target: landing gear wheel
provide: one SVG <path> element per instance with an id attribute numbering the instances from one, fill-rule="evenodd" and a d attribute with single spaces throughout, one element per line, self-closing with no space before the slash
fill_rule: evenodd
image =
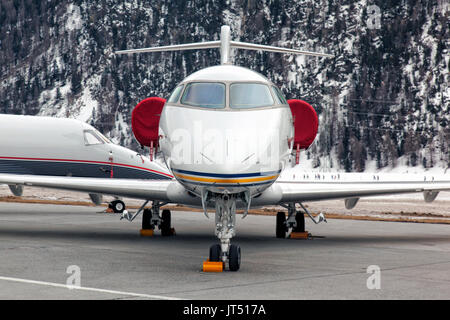
<path id="1" fill-rule="evenodd" d="M 209 257 L 209 261 L 214 262 L 219 262 L 221 261 L 222 253 L 221 247 L 219 244 L 215 244 L 210 247 Z"/>
<path id="2" fill-rule="evenodd" d="M 284 212 L 278 212 L 276 218 L 276 237 L 279 238 L 286 238 L 286 226 L 285 222 L 286 220 L 286 216 Z"/>
<path id="3" fill-rule="evenodd" d="M 153 228 L 151 224 L 151 222 L 152 214 L 151 209 L 144 209 L 142 219 L 142 229 L 146 230 L 150 229 L 154 229 Z"/>
<path id="4" fill-rule="evenodd" d="M 232 245 L 234 244 L 230 245 L 229 254 L 229 267 L 230 271 L 238 271 L 240 267 L 241 257 L 241 250 L 239 245 Z"/>
<path id="5" fill-rule="evenodd" d="M 295 232 L 305 232 L 305 218 L 303 213 L 301 212 L 297 212 L 295 217 L 297 226 L 291 231 Z"/>
<path id="6" fill-rule="evenodd" d="M 115 213 L 123 213 L 126 207 L 124 202 L 120 200 L 114 200 L 109 204 L 109 208 L 111 208 L 114 212 Z"/>
<path id="7" fill-rule="evenodd" d="M 161 235 L 164 236 L 170 236 L 172 235 L 171 222 L 171 214 L 170 210 L 163 210 L 161 220 L 162 218 L 161 227 Z"/>

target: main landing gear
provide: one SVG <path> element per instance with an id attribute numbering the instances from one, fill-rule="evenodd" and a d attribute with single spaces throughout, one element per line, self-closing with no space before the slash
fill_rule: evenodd
<path id="1" fill-rule="evenodd" d="M 288 212 L 288 218 L 286 219 L 285 212 L 278 212 L 276 218 L 276 238 L 285 238 L 289 231 L 297 233 L 305 233 L 305 221 L 303 213 L 295 210 L 295 204 L 290 204 L 287 206 Z"/>
<path id="2" fill-rule="evenodd" d="M 175 229 L 171 225 L 171 211 L 166 209 L 162 211 L 161 217 L 159 214 L 161 207 L 168 203 L 162 203 L 158 201 L 152 201 L 152 207 L 145 209 L 145 207 L 149 201 L 148 199 L 140 208 L 135 214 L 131 214 L 125 210 L 122 214 L 121 220 L 125 219 L 131 222 L 142 212 L 142 228 L 140 231 L 141 236 L 153 236 L 155 227 L 160 228 L 162 236 L 170 236 L 175 235 Z"/>
<path id="3" fill-rule="evenodd" d="M 235 233 L 236 205 L 237 195 L 215 195 L 215 207 L 216 211 L 215 216 L 215 234 L 218 238 L 221 244 L 215 244 L 210 247 L 208 261 L 204 262 L 203 267 L 203 271 L 222 271 L 227 262 L 230 271 L 238 271 L 241 263 L 241 249 L 239 245 L 231 244 L 231 240 Z"/>
<path id="4" fill-rule="evenodd" d="M 287 234 L 291 231 L 289 237 L 299 239 L 308 239 L 310 235 L 305 229 L 305 217 L 303 212 L 296 210 L 295 203 L 290 203 L 286 205 L 282 205 L 288 210 L 288 216 L 286 220 L 285 212 L 278 212 L 276 218 L 276 238 L 286 238 Z M 304 204 L 300 203 L 299 204 L 306 214 L 312 219 L 315 224 L 318 224 L 323 221 L 327 222 L 324 215 L 321 213 L 316 217 L 314 218 L 303 205 Z"/>
<path id="5" fill-rule="evenodd" d="M 156 201 L 154 201 L 151 209 L 143 209 L 142 224 L 141 235 L 146 236 L 153 235 L 153 232 L 156 227 L 161 230 L 161 236 L 171 236 L 175 234 L 175 230 L 171 226 L 171 211 L 166 209 L 162 211 L 161 217 L 159 213 L 160 211 L 160 207 L 164 205 Z"/>

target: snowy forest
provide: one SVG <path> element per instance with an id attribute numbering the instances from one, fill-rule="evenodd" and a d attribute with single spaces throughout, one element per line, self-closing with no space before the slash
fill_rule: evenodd
<path id="1" fill-rule="evenodd" d="M 219 39 L 221 25 L 230 24 L 233 40 L 330 53 L 335 58 L 319 58 L 253 51 L 235 50 L 234 63 L 262 73 L 281 88 L 287 99 L 302 99 L 313 105 L 319 115 L 319 133 L 314 143 L 304 154 L 311 168 L 360 172 L 400 166 L 414 168 L 448 168 L 450 161 L 449 145 L 450 139 L 450 101 L 449 6 L 447 0 L 357 0 L 264 0 L 209 0 L 167 1 L 119 0 L 77 1 L 0 0 L 0 113 L 55 116 L 76 118 L 88 122 L 116 142 L 129 148 L 138 148 L 131 129 L 131 113 L 135 105 L 144 98 L 152 96 L 167 97 L 179 81 L 201 68 L 220 64 L 218 49 L 123 56 L 113 55 L 116 50 L 215 40 Z"/>

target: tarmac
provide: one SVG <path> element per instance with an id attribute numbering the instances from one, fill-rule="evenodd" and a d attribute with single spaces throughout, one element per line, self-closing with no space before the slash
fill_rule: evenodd
<path id="1" fill-rule="evenodd" d="M 125 220 L 120 221 L 120 215 L 100 213 L 104 208 L 98 207 L 13 203 L 0 203 L 0 299 L 22 300 L 27 299 L 197 299 L 432 299 L 450 299 L 450 225 L 432 224 L 328 219 L 328 223 L 314 225 L 312 221 L 306 219 L 306 228 L 313 236 L 312 240 L 275 239 L 275 217 L 250 215 L 243 220 L 237 216 L 237 234 L 231 243 L 240 244 L 242 251 L 241 269 L 237 272 L 207 273 L 202 271 L 202 263 L 208 257 L 209 247 L 217 241 L 214 235 L 214 218 L 207 219 L 201 212 L 172 211 L 172 223 L 177 235 L 163 238 L 158 231 L 153 237 L 140 237 L 139 232 L 141 225 L 140 217 L 131 223 Z"/>

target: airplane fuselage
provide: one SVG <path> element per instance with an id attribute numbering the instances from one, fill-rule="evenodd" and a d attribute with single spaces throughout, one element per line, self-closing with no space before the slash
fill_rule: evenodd
<path id="1" fill-rule="evenodd" d="M 170 173 L 164 168 L 131 150 L 112 143 L 94 128 L 86 123 L 72 119 L 0 114 L 0 173 L 82 177 L 103 178 L 148 179 L 172 179 Z"/>

